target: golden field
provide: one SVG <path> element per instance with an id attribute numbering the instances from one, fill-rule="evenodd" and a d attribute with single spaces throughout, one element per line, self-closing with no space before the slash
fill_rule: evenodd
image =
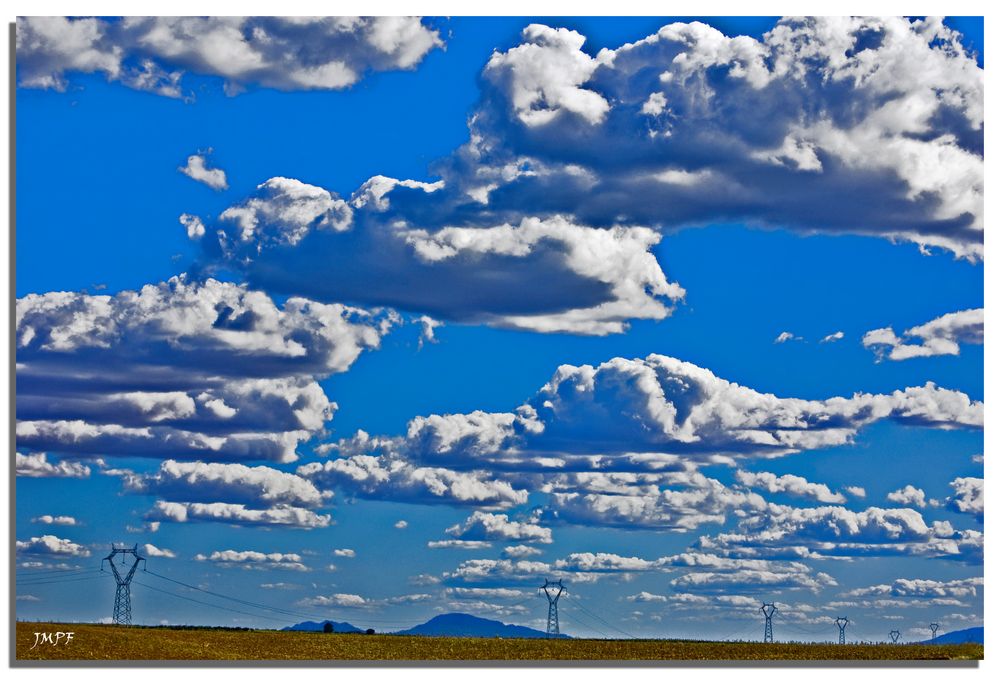
<path id="1" fill-rule="evenodd" d="M 674 641 L 670 640 L 607 640 L 585 639 L 559 640 L 478 638 L 448 638 L 378 635 L 334 634 L 228 629 L 148 627 L 123 628 L 107 625 L 17 622 L 16 656 L 18 660 L 467 660 L 931 660 L 983 660 L 983 645 L 975 644 L 935 646 L 913 645 L 858 645 Z M 75 632 L 70 644 L 34 646 L 36 632 Z"/>

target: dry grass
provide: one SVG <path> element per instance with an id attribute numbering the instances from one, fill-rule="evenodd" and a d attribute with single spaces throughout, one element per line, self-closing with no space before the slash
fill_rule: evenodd
<path id="1" fill-rule="evenodd" d="M 18 622 L 16 656 L 18 660 L 426 660 L 862 660 L 983 660 L 983 645 L 973 644 L 934 646 L 912 645 L 869 645 L 726 643 L 659 640 L 592 640 L 484 639 L 306 633 L 265 630 L 242 630 L 148 627 L 122 628 L 105 625 Z M 76 633 L 69 645 L 34 647 L 36 632 L 60 632 Z"/>

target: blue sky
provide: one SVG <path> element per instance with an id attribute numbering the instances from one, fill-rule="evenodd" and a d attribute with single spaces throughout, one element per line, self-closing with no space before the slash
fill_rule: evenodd
<path id="1" fill-rule="evenodd" d="M 20 562 L 18 617 L 91 621 L 111 615 L 111 581 L 55 582 L 67 566 L 94 569 L 112 540 L 150 544 L 175 556 L 149 558 L 149 571 L 303 615 L 399 629 L 450 609 L 544 627 L 545 604 L 533 593 L 546 574 L 568 578 L 572 596 L 606 625 L 565 603 L 563 630 L 585 636 L 757 636 L 761 600 L 786 608 L 774 631 L 778 639 L 833 638 L 832 616 L 849 615 L 856 638 L 879 639 L 892 627 L 915 639 L 931 620 L 953 629 L 982 623 L 982 318 L 983 297 L 981 124 L 982 20 L 948 20 L 929 43 L 909 23 L 834 26 L 856 46 L 878 34 L 898 36 L 873 45 L 867 81 L 837 73 L 822 84 L 778 70 L 781 52 L 774 18 L 701 18 L 721 34 L 677 31 L 661 52 L 639 50 L 596 68 L 599 53 L 656 33 L 670 18 L 427 18 L 411 36 L 438 36 L 417 58 L 388 64 L 328 27 L 316 30 L 320 56 L 360 65 L 352 86 L 303 89 L 271 71 L 212 72 L 207 56 L 175 58 L 138 49 L 134 34 L 109 24 L 95 55 L 118 39 L 128 54 L 119 71 L 89 72 L 18 37 L 17 168 L 18 420 L 17 536 Z M 140 573 L 139 582 L 232 609 L 211 608 L 137 586 L 132 589 L 135 621 L 283 626 L 297 619 L 205 597 Z M 305 358 L 217 336 L 228 315 L 198 330 L 170 310 L 180 297 L 246 309 L 252 339 L 306 342 Z M 451 492 L 416 489 L 411 475 L 374 484 L 310 465 L 361 459 L 439 473 Z M 217 516 L 196 520 L 193 506 L 222 503 L 251 510 L 293 508 L 310 512 L 308 528 L 284 527 L 258 512 L 237 526 Z M 566 390 L 538 393 L 562 365 L 606 365 L 584 403 Z M 180 99 L 158 94 L 126 73 L 145 57 L 183 74 Z M 684 410 L 693 392 L 704 420 L 693 438 L 657 429 L 659 401 Z M 533 546 L 531 573 L 460 574 L 465 561 L 510 562 L 503 549 Z M 539 469 L 538 457 L 574 464 L 595 453 L 607 460 L 604 489 L 587 477 Z M 956 85 L 953 99 L 933 98 L 934 115 L 910 120 L 884 100 L 925 101 L 936 76 Z M 756 128 L 742 123 L 770 105 L 790 110 L 812 87 L 818 109 Z M 848 553 L 820 532 L 824 509 L 863 530 Z M 177 170 L 196 155 L 225 172 L 227 188 L 219 191 Z M 316 304 L 362 306 L 376 315 L 315 324 Z M 374 175 L 421 182 L 392 188 L 381 211 L 361 186 Z M 177 277 L 146 304 L 93 300 Z M 217 245 L 218 230 L 237 248 L 243 221 L 221 215 L 232 206 L 254 215 L 253 242 L 242 249 Z M 289 555 L 285 567 L 209 558 L 225 551 Z M 666 452 L 679 467 L 612 465 L 631 452 Z M 448 527 L 497 514 L 522 527 L 487 533 Z M 766 473 L 823 485 L 838 498 L 821 500 L 819 488 L 768 490 Z M 262 466 L 300 502 L 285 503 L 248 478 Z M 307 219 L 305 239 L 295 240 L 289 204 L 331 220 Z M 701 69 L 656 80 L 679 50 Z M 746 435 L 805 430 L 769 451 Z M 798 554 L 760 544 L 767 527 L 782 529 Z M 516 499 L 464 498 L 460 487 L 475 482 L 485 492 L 510 490 Z M 299 432 L 292 455 L 269 450 L 273 434 Z M 192 240 L 177 220 L 183 214 L 198 216 L 208 234 Z M 944 178 L 909 158 L 938 151 Z M 581 48 L 568 32 L 521 33 L 535 22 L 587 36 Z M 324 396 L 337 407 L 325 420 L 304 422 Z M 144 443 L 99 425 L 155 430 Z M 176 520 L 156 502 L 188 503 L 188 520 Z M 893 96 L 878 98 L 879 68 L 893 74 Z M 228 423 L 208 416 L 210 400 L 236 411 Z M 58 420 L 90 426 L 82 437 L 55 430 Z M 236 450 L 245 433 L 260 434 L 261 450 Z M 528 402 L 546 428 L 537 432 L 518 407 Z M 865 139 L 879 123 L 887 146 L 872 150 Z M 483 543 L 477 550 L 427 544 L 451 539 Z M 33 522 L 42 515 L 74 517 L 78 526 Z M 877 342 L 869 332 L 892 326 L 897 343 Z M 165 480 L 161 462 L 182 463 L 177 482 Z M 796 425 L 752 422 L 776 410 Z M 327 448 L 362 429 L 368 442 Z M 281 306 L 287 314 L 275 335 L 267 318 Z M 923 345 L 929 356 L 902 358 L 904 345 Z M 221 463 L 239 467 L 242 478 L 219 479 Z M 661 374 L 656 389 L 627 369 Z M 856 405 L 860 397 L 895 393 L 896 399 Z M 684 291 L 655 290 L 658 273 Z M 422 337 L 421 315 L 443 323 Z M 229 285 L 206 301 L 210 278 Z M 246 89 L 228 96 L 221 75 Z M 52 70 L 66 86 L 40 86 Z M 296 295 L 310 304 L 290 319 Z M 927 59 L 924 69 L 905 69 L 905 60 Z M 614 225 L 621 237 L 593 243 Z M 647 354 L 679 359 L 657 367 Z M 792 49 L 791 62 L 818 67 Z M 39 35 L 68 28 L 31 25 Z M 616 554 L 599 566 L 586 556 Z M 803 36 L 814 28 L 781 24 Z"/>

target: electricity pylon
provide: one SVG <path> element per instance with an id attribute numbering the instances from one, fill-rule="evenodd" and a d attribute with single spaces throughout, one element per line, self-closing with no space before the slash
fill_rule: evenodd
<path id="1" fill-rule="evenodd" d="M 839 644 L 844 645 L 845 643 L 845 629 L 849 622 L 846 617 L 838 617 L 836 619 L 836 623 L 839 629 Z"/>
<path id="2" fill-rule="evenodd" d="M 558 581 L 558 585 L 551 583 L 546 579 L 544 585 L 540 587 L 540 591 L 544 591 L 549 603 L 547 626 L 546 632 L 548 636 L 553 637 L 559 635 L 558 604 L 559 599 L 566 589 L 561 580 Z"/>
<path id="3" fill-rule="evenodd" d="M 901 635 L 899 631 L 895 629 L 889 632 L 889 637 L 894 645 L 896 644 Z"/>
<path id="4" fill-rule="evenodd" d="M 764 640 L 765 643 L 773 643 L 772 621 L 772 617 L 776 609 L 774 603 L 766 603 L 761 606 L 760 610 L 764 615 L 765 619 Z"/>
<path id="5" fill-rule="evenodd" d="M 114 624 L 126 626 L 132 626 L 130 595 L 130 583 L 132 579 L 140 561 L 146 562 L 145 558 L 138 554 L 136 545 L 130 548 L 112 543 L 112 552 L 102 560 L 101 568 L 102 572 L 105 560 L 109 563 L 117 584 L 114 606 L 113 619 Z M 118 553 L 122 554 L 122 566 L 126 564 L 125 555 L 130 554 L 135 558 L 127 573 L 123 576 L 116 566 L 113 557 Z"/>
<path id="6" fill-rule="evenodd" d="M 929 625 L 930 630 L 931 628 L 932 634 L 932 640 L 936 639 L 937 637 L 937 633 L 940 625 L 938 623 L 934 622 Z"/>

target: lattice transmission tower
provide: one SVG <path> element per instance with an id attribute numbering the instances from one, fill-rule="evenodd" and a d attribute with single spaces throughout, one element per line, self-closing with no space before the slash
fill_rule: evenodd
<path id="1" fill-rule="evenodd" d="M 556 583 L 551 583 L 546 578 L 544 586 L 540 587 L 540 591 L 544 591 L 549 603 L 547 626 L 546 632 L 548 636 L 553 637 L 559 635 L 558 603 L 559 599 L 566 589 L 561 580 Z"/>
<path id="2" fill-rule="evenodd" d="M 930 630 L 931 628 L 932 634 L 932 640 L 936 639 L 937 637 L 937 633 L 940 626 L 938 623 L 934 622 L 929 625 Z"/>
<path id="3" fill-rule="evenodd" d="M 112 543 L 112 552 L 102 560 L 101 568 L 103 572 L 104 561 L 109 563 L 117 583 L 114 606 L 113 619 L 114 624 L 128 626 L 132 625 L 130 594 L 130 584 L 140 561 L 144 562 L 144 570 L 146 559 L 137 553 L 137 544 L 128 549 L 124 544 L 120 546 Z M 118 554 L 122 555 L 121 563 L 124 568 L 126 564 L 126 554 L 130 554 L 135 558 L 127 572 L 123 575 L 115 564 L 114 556 Z"/>
<path id="4" fill-rule="evenodd" d="M 775 605 L 772 603 L 766 603 L 761 606 L 760 610 L 763 614 L 765 618 L 764 639 L 764 643 L 773 643 L 772 617 L 776 609 Z"/>
<path id="5" fill-rule="evenodd" d="M 845 629 L 849 622 L 846 617 L 836 617 L 836 623 L 839 629 L 839 644 L 844 646 L 845 642 Z"/>
<path id="6" fill-rule="evenodd" d="M 889 632 L 889 637 L 894 645 L 897 643 L 901 635 L 899 631 L 895 629 Z"/>

